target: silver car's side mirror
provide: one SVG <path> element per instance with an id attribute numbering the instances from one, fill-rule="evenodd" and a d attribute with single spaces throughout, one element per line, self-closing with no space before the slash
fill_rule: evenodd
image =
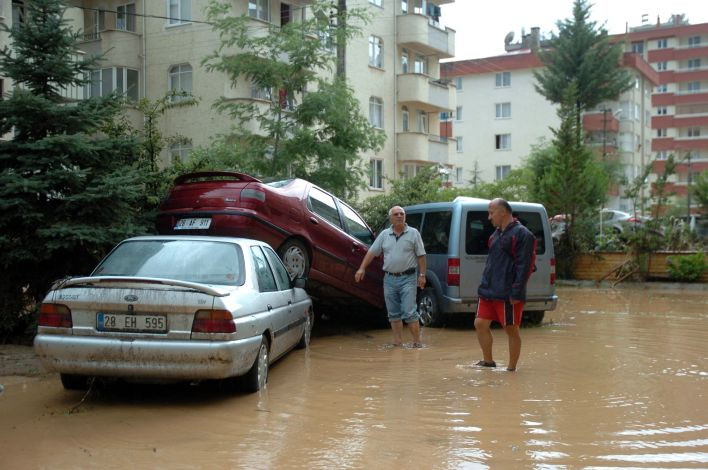
<path id="1" fill-rule="evenodd" d="M 307 279 L 303 277 L 294 278 L 291 282 L 292 287 L 302 288 L 303 289 L 305 288 Z"/>

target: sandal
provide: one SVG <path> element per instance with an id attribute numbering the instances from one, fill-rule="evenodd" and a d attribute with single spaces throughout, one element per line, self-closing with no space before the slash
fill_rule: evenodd
<path id="1" fill-rule="evenodd" d="M 484 367 L 489 367 L 491 368 L 496 367 L 496 363 L 493 361 L 489 362 L 483 361 L 485 360 L 480 360 L 474 365 Z"/>

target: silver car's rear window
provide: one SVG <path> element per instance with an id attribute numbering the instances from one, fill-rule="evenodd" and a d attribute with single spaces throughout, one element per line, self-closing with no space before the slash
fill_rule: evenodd
<path id="1" fill-rule="evenodd" d="M 163 278 L 207 284 L 226 285 L 242 285 L 245 279 L 243 254 L 240 246 L 232 243 L 191 240 L 136 240 L 125 242 L 116 247 L 93 272 L 91 276 L 133 276 Z"/>

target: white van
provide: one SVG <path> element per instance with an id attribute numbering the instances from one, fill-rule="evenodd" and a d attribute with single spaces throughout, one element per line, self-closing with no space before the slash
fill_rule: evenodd
<path id="1" fill-rule="evenodd" d="M 419 300 L 419 310 L 422 324 L 426 326 L 439 326 L 445 314 L 475 315 L 478 298 L 477 291 L 488 254 L 488 240 L 494 229 L 488 219 L 488 200 L 458 196 L 453 202 L 426 203 L 405 207 L 407 224 L 420 230 L 427 254 L 426 288 L 422 290 Z M 526 323 L 538 324 L 542 321 L 545 311 L 555 309 L 557 302 L 555 291 L 555 259 L 550 226 L 545 208 L 540 204 L 520 202 L 510 202 L 514 216 L 536 236 L 536 264 L 527 286 L 527 298 L 523 318 Z"/>

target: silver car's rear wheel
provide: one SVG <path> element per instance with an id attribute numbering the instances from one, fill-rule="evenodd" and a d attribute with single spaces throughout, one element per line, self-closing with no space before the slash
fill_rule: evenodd
<path id="1" fill-rule="evenodd" d="M 285 241 L 278 251 L 278 252 L 292 280 L 299 277 L 307 277 L 310 266 L 310 261 L 307 249 L 303 243 L 294 239 Z"/>
<path id="2" fill-rule="evenodd" d="M 257 356 L 250 370 L 243 377 L 243 384 L 246 391 L 251 393 L 256 392 L 264 388 L 267 382 L 269 365 L 269 355 L 267 338 L 263 337 L 259 348 Z"/>

